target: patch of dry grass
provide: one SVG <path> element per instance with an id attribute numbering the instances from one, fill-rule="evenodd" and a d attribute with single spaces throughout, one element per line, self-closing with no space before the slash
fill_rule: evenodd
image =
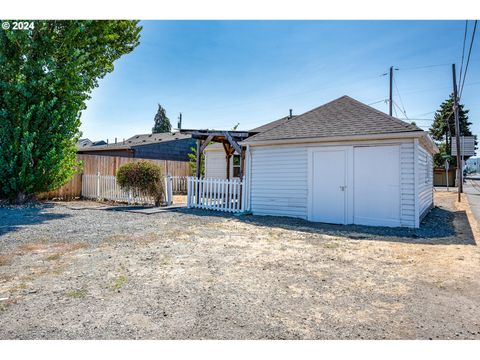
<path id="1" fill-rule="evenodd" d="M 40 243 L 34 243 L 26 244 L 18 246 L 15 252 L 16 255 L 25 255 L 30 253 L 37 254 L 51 252 L 62 254 L 82 249 L 88 247 L 88 245 L 84 243 L 67 243 L 63 242 L 47 243 L 42 242 Z"/>
<path id="2" fill-rule="evenodd" d="M 0 255 L 0 266 L 4 266 L 9 265 L 13 262 L 13 257 L 10 253 L 9 255 Z"/>
<path id="3" fill-rule="evenodd" d="M 108 243 L 131 242 L 139 243 L 144 244 L 150 243 L 155 241 L 158 239 L 158 235 L 153 232 L 149 232 L 151 233 L 141 234 L 127 234 L 121 233 L 117 234 L 113 234 L 106 237 L 105 240 Z"/>

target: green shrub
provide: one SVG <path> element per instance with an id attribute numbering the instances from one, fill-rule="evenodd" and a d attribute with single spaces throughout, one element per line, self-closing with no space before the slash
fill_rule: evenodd
<path id="1" fill-rule="evenodd" d="M 165 194 L 162 170 L 161 167 L 149 161 L 143 160 L 136 162 L 131 162 L 121 166 L 118 170 L 116 176 L 117 182 L 122 189 L 141 192 L 153 197 L 155 200 L 155 205 L 160 206 Z"/>

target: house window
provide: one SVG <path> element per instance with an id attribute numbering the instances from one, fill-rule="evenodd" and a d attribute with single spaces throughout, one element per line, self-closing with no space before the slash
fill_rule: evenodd
<path id="1" fill-rule="evenodd" d="M 233 161 L 232 159 L 233 167 L 233 177 L 240 177 L 240 168 L 241 166 L 240 155 L 233 155 Z"/>

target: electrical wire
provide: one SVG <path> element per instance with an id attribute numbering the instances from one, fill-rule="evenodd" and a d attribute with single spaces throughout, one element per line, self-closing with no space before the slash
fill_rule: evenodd
<path id="1" fill-rule="evenodd" d="M 405 67 L 399 67 L 399 70 L 412 70 L 428 68 L 436 67 L 447 66 L 451 66 L 451 64 L 448 64 L 444 63 L 442 64 L 435 64 L 420 66 L 409 67 L 403 68 Z"/>
<path id="2" fill-rule="evenodd" d="M 468 20 L 466 20 L 465 23 L 465 27 L 463 43 L 462 54 L 461 63 L 459 80 L 459 84 L 461 84 L 462 75 L 464 59 L 465 47 L 467 34 L 468 26 Z"/>
<path id="3" fill-rule="evenodd" d="M 477 20 L 475 20 L 474 27 L 472 34 L 469 50 L 467 58 L 467 60 L 463 77 L 463 81 L 460 90 L 459 99 L 460 101 L 463 92 L 463 88 L 464 86 L 467 73 L 470 60 L 470 57 L 472 49 L 476 31 L 477 25 Z"/>
<path id="4" fill-rule="evenodd" d="M 394 113 L 395 111 L 395 117 L 399 118 L 398 117 L 398 114 L 396 110 L 396 106 L 397 106 L 395 102 L 392 100 L 393 108 Z"/>
<path id="5" fill-rule="evenodd" d="M 398 96 L 403 109 L 403 113 L 404 113 L 406 118 L 408 118 L 403 101 L 398 88 L 397 83 L 395 79 L 395 77 L 393 77 L 393 82 L 395 86 L 397 93 Z"/>
<path id="6" fill-rule="evenodd" d="M 411 119 L 410 120 L 406 114 L 395 101 L 392 101 L 394 106 L 394 110 L 396 106 L 396 109 L 397 107 L 399 111 L 404 115 L 406 119 L 410 121 Z"/>
<path id="7" fill-rule="evenodd" d="M 371 106 L 369 105 L 372 105 L 377 104 L 383 102 L 388 102 L 388 99 L 384 99 L 377 101 L 367 104 L 367 105 Z"/>

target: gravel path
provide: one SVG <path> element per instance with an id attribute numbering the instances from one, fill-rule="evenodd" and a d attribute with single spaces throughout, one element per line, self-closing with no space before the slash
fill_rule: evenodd
<path id="1" fill-rule="evenodd" d="M 295 219 L 249 216 L 240 218 L 207 211 L 184 210 L 147 215 L 113 210 L 94 202 L 42 204 L 36 207 L 4 207 L 0 209 L 0 339 L 345 339 L 480 339 L 480 252 L 475 243 L 477 228 L 469 223 L 469 209 L 455 207 L 452 194 L 436 194 L 437 207 L 427 218 L 419 230 L 314 224 Z"/>

